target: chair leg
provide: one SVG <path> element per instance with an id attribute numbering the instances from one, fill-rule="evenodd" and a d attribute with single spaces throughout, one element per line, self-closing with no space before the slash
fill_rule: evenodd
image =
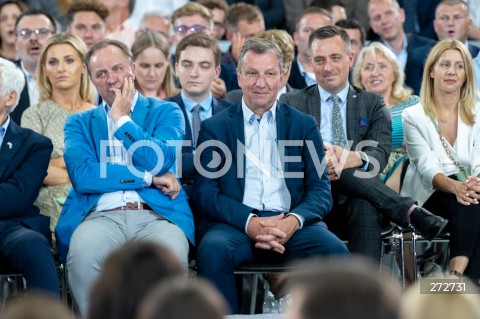
<path id="1" fill-rule="evenodd" d="M 255 314 L 256 302 L 257 295 L 258 283 L 259 277 L 260 275 L 256 273 L 256 274 L 253 275 L 252 290 L 250 308 L 250 314 Z"/>
<path id="2" fill-rule="evenodd" d="M 411 247 L 413 259 L 412 258 L 413 268 L 413 281 L 416 282 L 417 282 L 418 278 L 417 279 L 418 274 L 417 263 L 417 253 L 416 244 L 417 236 L 416 229 L 413 227 L 411 227 L 412 231 L 411 232 Z"/>

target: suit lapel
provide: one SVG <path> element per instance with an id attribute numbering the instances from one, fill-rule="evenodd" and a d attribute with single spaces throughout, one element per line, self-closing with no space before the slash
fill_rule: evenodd
<path id="1" fill-rule="evenodd" d="M 148 100 L 139 93 L 138 94 L 138 99 L 131 117 L 133 122 L 135 122 L 138 126 L 143 127 L 145 127 L 144 124 L 145 119 L 149 111 L 150 107 Z"/>
<path id="2" fill-rule="evenodd" d="M 307 106 L 306 104 L 307 110 L 306 114 L 312 114 L 315 118 L 319 127 L 320 127 L 321 123 L 321 103 L 319 91 L 317 85 L 315 85 L 308 89 Z"/>
<path id="3" fill-rule="evenodd" d="M 360 110 L 357 104 L 359 100 L 356 90 L 350 85 L 347 97 L 346 112 L 347 121 L 346 125 L 347 133 L 347 140 L 349 141 L 353 140 L 353 145 L 356 145 L 359 141 L 359 128 Z"/>
<path id="4" fill-rule="evenodd" d="M 230 150 L 232 154 L 232 159 L 234 163 L 238 162 L 237 145 L 237 140 L 245 146 L 245 136 L 243 118 L 242 106 L 242 102 L 239 102 L 229 110 L 230 114 L 229 119 L 229 126 L 231 134 L 229 134 L 230 143 Z M 240 178 L 236 180 L 238 180 L 241 184 L 241 190 L 244 191 L 245 185 L 245 178 Z M 244 173 L 243 171 L 243 176 L 245 176 L 245 165 L 243 165 Z M 245 163 L 245 156 L 243 159 L 243 163 Z"/>
<path id="5" fill-rule="evenodd" d="M 0 148 L 0 180 L 3 180 L 3 176 L 7 167 L 7 163 L 11 162 L 14 156 L 21 147 L 24 139 L 24 133 L 16 123 L 12 120 L 10 120 L 10 123 L 5 134 L 2 144 Z"/>
<path id="6" fill-rule="evenodd" d="M 97 107 L 92 114 L 92 119 L 90 123 L 90 129 L 92 133 L 93 142 L 95 145 L 96 153 L 99 157 L 101 147 L 100 146 L 100 142 L 103 141 L 108 140 L 108 127 L 105 112 L 103 108 L 103 103 Z"/>
<path id="7" fill-rule="evenodd" d="M 188 118 L 187 112 L 185 106 L 181 97 L 181 94 L 179 94 L 172 98 L 172 101 L 178 104 L 182 111 L 185 119 L 185 141 L 192 141 L 192 133 L 190 124 Z"/>

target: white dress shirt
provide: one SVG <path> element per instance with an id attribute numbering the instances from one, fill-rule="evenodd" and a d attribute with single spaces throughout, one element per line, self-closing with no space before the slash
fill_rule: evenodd
<path id="1" fill-rule="evenodd" d="M 114 135 L 117 129 L 132 119 L 128 116 L 123 116 L 115 123 L 111 117 L 110 112 L 110 107 L 103 100 L 102 105 L 105 112 L 107 120 L 110 155 L 110 163 L 118 165 L 127 165 L 128 161 L 127 156 L 128 156 L 127 151 L 124 146 L 120 146 L 116 145 L 119 141 Z M 124 206 L 130 202 L 145 202 L 139 195 L 137 191 L 127 190 L 104 193 L 91 211 L 100 211 L 109 210 Z M 145 173 L 144 182 L 143 181 L 144 186 L 150 186 L 152 182 L 152 177 L 149 173 Z M 138 92 L 136 92 L 131 107 L 131 113 L 133 113 L 138 97 Z"/>

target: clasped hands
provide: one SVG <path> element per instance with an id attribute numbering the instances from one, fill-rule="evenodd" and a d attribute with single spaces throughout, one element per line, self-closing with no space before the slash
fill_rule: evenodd
<path id="1" fill-rule="evenodd" d="M 340 178 L 341 172 L 345 169 L 359 167 L 363 164 L 360 155 L 356 152 L 347 150 L 337 145 L 333 145 L 325 144 L 324 146 L 325 156 L 325 160 L 327 164 L 328 176 L 331 181 L 336 181 Z"/>
<path id="2" fill-rule="evenodd" d="M 475 176 L 468 176 L 467 180 L 463 183 L 459 183 L 458 187 L 456 187 L 455 192 L 456 197 L 458 202 L 463 205 L 478 204 L 480 199 L 480 178 Z"/>
<path id="3" fill-rule="evenodd" d="M 285 213 L 279 213 L 281 214 L 269 217 L 253 217 L 251 218 L 247 227 L 247 234 L 249 238 L 256 242 L 255 247 L 259 249 L 272 250 L 278 253 L 282 254 L 286 251 L 284 245 L 300 227 L 300 222 L 294 215 L 290 215 L 285 218 Z"/>

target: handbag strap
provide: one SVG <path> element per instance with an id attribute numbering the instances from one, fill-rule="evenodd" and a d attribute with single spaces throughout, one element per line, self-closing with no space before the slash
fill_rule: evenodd
<path id="1" fill-rule="evenodd" d="M 431 120 L 436 129 L 440 139 L 442 145 L 447 155 L 450 159 L 460 170 L 464 171 L 465 169 L 453 156 L 451 153 L 452 152 L 448 149 L 447 142 L 443 136 L 442 137 L 440 129 L 436 121 L 432 118 L 431 119 Z"/>

